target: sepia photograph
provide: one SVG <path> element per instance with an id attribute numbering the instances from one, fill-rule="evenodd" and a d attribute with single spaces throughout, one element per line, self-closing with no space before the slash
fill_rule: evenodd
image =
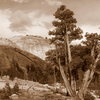
<path id="1" fill-rule="evenodd" d="M 0 0 L 0 100 L 100 100 L 100 0 Z"/>

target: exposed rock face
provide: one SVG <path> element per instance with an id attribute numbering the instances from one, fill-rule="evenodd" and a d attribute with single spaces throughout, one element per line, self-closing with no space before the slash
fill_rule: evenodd
<path id="1" fill-rule="evenodd" d="M 33 54 L 34 54 L 39 57 L 43 59 L 45 59 L 45 53 L 50 49 L 54 47 L 49 44 L 49 40 L 39 36 L 27 35 L 25 36 L 12 37 L 14 38 L 10 39 L 15 43 L 23 50 L 25 50 Z"/>

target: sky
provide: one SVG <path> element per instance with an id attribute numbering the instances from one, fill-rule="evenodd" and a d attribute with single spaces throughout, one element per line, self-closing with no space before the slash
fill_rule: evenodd
<path id="1" fill-rule="evenodd" d="M 79 26 L 84 32 L 89 32 L 96 33 L 94 32 L 100 33 L 100 0 L 0 0 L 0 37 L 3 37 L 10 38 L 14 36 L 21 35 L 27 35 L 25 34 L 32 35 L 39 35 L 44 37 L 48 36 L 48 31 L 52 29 L 53 29 L 52 22 L 54 19 L 53 13 L 54 15 L 54 13 L 60 5 L 64 4 L 69 9 L 73 11 L 75 15 L 74 16 L 77 20 L 77 26 Z"/>

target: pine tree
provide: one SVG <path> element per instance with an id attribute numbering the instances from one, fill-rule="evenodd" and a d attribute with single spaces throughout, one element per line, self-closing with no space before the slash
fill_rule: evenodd
<path id="1" fill-rule="evenodd" d="M 49 31 L 49 35 L 52 35 L 51 42 L 52 43 L 55 45 L 55 49 L 51 51 L 48 51 L 47 56 L 47 60 L 48 60 L 57 66 L 59 66 L 59 67 L 62 77 L 63 78 L 66 89 L 71 97 L 74 97 L 74 100 L 84 100 L 84 96 L 86 92 L 86 90 L 92 79 L 94 74 L 94 70 L 96 67 L 96 65 L 100 57 L 99 50 L 98 51 L 99 47 L 100 37 L 98 34 L 86 34 L 86 41 L 83 42 L 84 46 L 80 45 L 76 46 L 71 45 L 71 42 L 74 40 L 83 38 L 82 37 L 82 33 L 83 33 L 81 29 L 80 28 L 76 26 L 77 21 L 76 20 L 74 17 L 74 12 L 68 9 L 63 5 L 61 6 L 60 6 L 54 14 L 54 15 L 56 19 L 57 20 L 53 21 L 53 26 L 56 28 L 52 31 Z M 76 82 L 77 72 L 80 67 L 83 71 L 84 69 L 84 75 L 83 82 L 80 89 L 79 90 L 78 94 L 76 94 Z M 86 65 L 85 63 L 86 61 Z M 86 67 L 87 65 L 87 69 Z"/>

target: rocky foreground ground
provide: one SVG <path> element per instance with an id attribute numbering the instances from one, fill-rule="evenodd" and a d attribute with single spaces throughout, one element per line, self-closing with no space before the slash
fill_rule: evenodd
<path id="1" fill-rule="evenodd" d="M 6 77 L 5 79 L 5 77 L 2 79 L 0 79 L 0 88 L 2 89 L 5 85 L 6 82 L 9 82 L 11 88 L 13 88 L 14 84 L 17 82 L 19 86 L 20 91 L 19 95 L 15 94 L 12 94 L 9 98 L 12 100 L 70 100 L 70 97 L 67 97 L 61 94 L 56 92 L 55 90 L 57 89 L 58 90 L 60 89 L 61 91 L 60 92 L 66 93 L 66 89 L 59 83 L 55 83 L 57 84 L 51 86 L 47 84 L 41 84 L 37 82 L 34 82 L 25 80 L 17 79 L 17 77 L 14 81 L 8 80 L 10 79 Z M 91 95 L 93 95 L 95 99 L 93 100 L 100 100 L 99 96 L 96 96 L 94 91 L 91 91 Z M 4 100 L 2 99 L 0 99 L 0 100 Z"/>

